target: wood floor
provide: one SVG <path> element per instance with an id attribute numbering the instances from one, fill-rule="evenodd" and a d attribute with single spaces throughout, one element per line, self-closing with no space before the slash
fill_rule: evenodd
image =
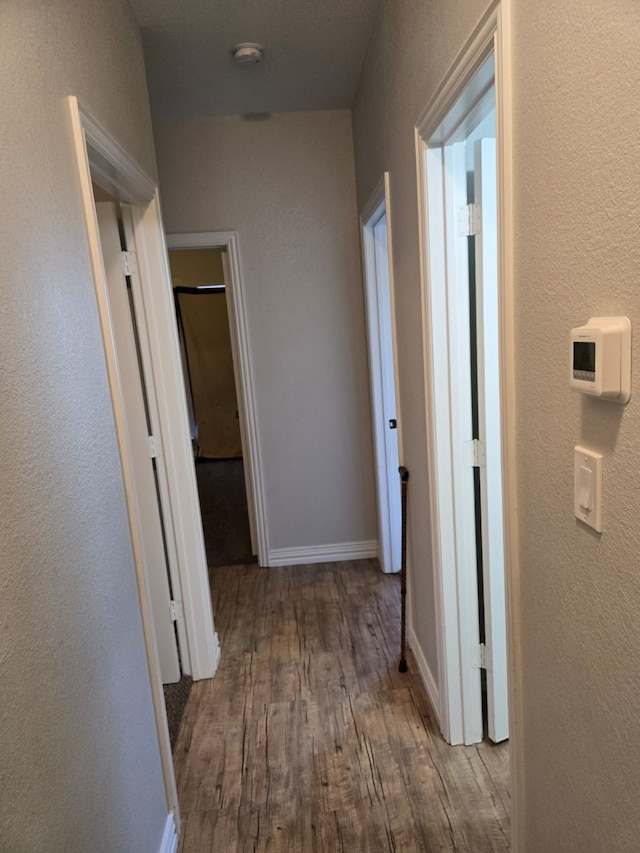
<path id="1" fill-rule="evenodd" d="M 180 853 L 248 853 L 253 851 L 354 853 L 455 851 L 459 853 L 506 853 L 509 849 L 508 746 L 449 747 L 441 739 L 411 656 L 407 675 L 398 673 L 399 633 L 399 578 L 381 574 L 374 560 L 262 570 L 253 565 L 212 569 L 214 612 L 223 652 L 220 667 L 214 680 L 196 683 L 191 692 L 174 752 L 182 819 Z"/>

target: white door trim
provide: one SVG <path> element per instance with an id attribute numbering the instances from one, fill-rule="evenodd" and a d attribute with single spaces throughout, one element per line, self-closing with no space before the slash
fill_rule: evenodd
<path id="1" fill-rule="evenodd" d="M 192 670 L 188 636 L 185 623 L 179 551 L 171 506 L 171 489 L 165 456 L 162 449 L 156 461 L 156 468 L 159 496 L 162 509 L 164 534 L 168 567 L 175 613 L 182 672 L 190 674 Z M 139 264 L 135 263 L 131 272 L 130 279 L 135 311 L 135 319 L 142 359 L 150 422 L 152 435 L 159 440 L 162 433 L 158 403 L 158 392 L 155 386 L 154 360 L 151 352 L 150 335 Z M 127 249 L 134 252 L 137 259 L 140 254 L 134 221 L 136 214 L 136 208 L 125 204 L 120 205 Z"/>
<path id="2" fill-rule="evenodd" d="M 429 476 L 431 500 L 432 549 L 434 569 L 441 709 L 441 724 L 446 738 L 453 722 L 447 696 L 450 689 L 459 689 L 459 679 L 452 685 L 458 667 L 460 651 L 455 642 L 448 643 L 452 607 L 455 603 L 455 579 L 444 572 L 438 500 L 438 461 L 435 450 L 436 425 L 433 418 L 434 383 L 431 354 L 434 344 L 431 335 L 429 269 L 434 260 L 430 257 L 426 243 L 427 225 L 426 207 L 430 202 L 425 173 L 426 140 L 430 139 L 462 92 L 491 53 L 495 56 L 495 76 L 498 176 L 500 315 L 500 358 L 503 366 L 501 394 L 503 402 L 501 417 L 503 441 L 502 456 L 507 606 L 507 641 L 509 665 L 509 709 L 512 821 L 512 850 L 516 853 L 524 848 L 522 811 L 524 780 L 521 726 L 522 714 L 522 694 L 519 634 L 519 568 L 518 557 L 513 290 L 512 156 L 511 33 L 510 0 L 493 0 L 472 34 L 453 62 L 416 125 L 416 154 L 423 317 L 423 354 L 427 391 L 426 423 L 429 452 Z"/>
<path id="3" fill-rule="evenodd" d="M 385 433 L 388 428 L 386 421 L 388 416 L 384 409 L 384 396 L 382 372 L 380 368 L 382 357 L 379 324 L 379 310 L 378 281 L 373 229 L 382 216 L 386 216 L 389 300 L 390 306 L 391 348 L 395 401 L 396 434 L 399 464 L 402 464 L 402 422 L 400 414 L 400 404 L 395 313 L 395 295 L 393 277 L 392 246 L 392 227 L 390 203 L 389 173 L 385 172 L 360 214 L 361 242 L 366 314 L 372 417 L 372 429 L 376 462 L 376 482 L 378 517 L 378 555 L 384 571 L 392 571 L 392 536 L 390 528 L 393 513 L 390 507 L 390 489 L 397 489 L 399 503 L 400 486 L 399 473 L 391 482 L 387 460 Z"/>
<path id="4" fill-rule="evenodd" d="M 96 149 L 109 149 L 108 160 L 126 163 L 128 169 L 120 172 L 123 187 L 127 186 L 127 194 L 132 202 L 139 204 L 153 187 L 142 171 L 133 166 L 127 155 L 114 140 L 112 144 L 102 130 L 80 107 L 76 98 L 71 95 L 69 104 L 72 128 L 89 250 L 98 306 L 116 429 L 120 449 L 125 490 L 129 493 L 133 491 L 132 463 L 126 459 L 130 449 L 126 446 L 126 425 L 122 392 L 118 380 L 113 333 L 109 324 L 108 300 L 92 186 L 92 175 L 88 147 L 97 139 Z M 179 822 L 177 793 L 155 635 L 149 589 L 144 569 L 139 523 L 134 511 L 129 511 L 129 519 L 150 680 L 168 810 L 174 813 L 177 826 Z M 135 499 L 129 506 L 135 506 Z"/>
<path id="5" fill-rule="evenodd" d="M 166 523 L 171 522 L 178 564 L 188 648 L 183 650 L 183 669 L 196 680 L 212 677 L 216 671 L 220 655 L 218 638 L 214 628 L 206 558 L 192 455 L 182 371 L 164 233 L 156 184 L 138 166 L 116 140 L 95 121 L 73 96 L 69 98 L 89 244 L 98 237 L 91 183 L 93 177 L 116 197 L 130 205 L 146 327 L 148 334 L 153 386 L 156 393 L 161 441 L 163 453 L 158 462 L 163 471 L 160 481 Z M 112 391 L 117 406 L 117 375 L 110 360 L 111 338 L 108 326 L 101 268 L 98 255 L 94 272 L 100 311 L 105 313 L 103 333 L 109 370 L 113 372 Z"/>
<path id="6" fill-rule="evenodd" d="M 221 231 L 178 234 L 167 234 L 167 245 L 169 249 L 221 248 L 226 250 L 228 256 L 231 280 L 226 294 L 234 371 L 237 394 L 247 496 L 252 544 L 260 566 L 270 566 L 267 533 L 267 519 L 263 477 L 259 448 L 259 433 L 253 376 L 249 345 L 248 323 L 246 311 L 245 289 L 240 258 L 239 234 L 235 231 Z"/>
<path id="7" fill-rule="evenodd" d="M 221 652 L 213 622 L 206 560 L 195 477 L 192 462 L 187 413 L 165 242 L 156 185 L 117 142 L 70 96 L 68 100 L 72 134 L 90 258 L 93 273 L 115 421 L 121 453 L 125 489 L 132 489 L 131 465 L 128 456 L 122 394 L 118 378 L 113 335 L 109 322 L 108 303 L 92 187 L 92 177 L 118 199 L 131 205 L 136 247 L 157 399 L 167 487 L 170 501 L 169 516 L 173 529 L 179 564 L 188 647 L 185 651 L 194 679 L 214 676 Z M 173 814 L 177 830 L 180 824 L 176 786 L 148 587 L 140 546 L 139 521 L 133 512 L 129 516 L 150 682 L 168 810 Z"/>
<path id="8" fill-rule="evenodd" d="M 131 207 L 136 252 L 152 361 L 153 378 L 159 410 L 162 457 L 157 460 L 159 468 L 167 473 L 159 478 L 161 487 L 168 486 L 166 494 L 177 556 L 185 627 L 189 648 L 190 673 L 194 681 L 212 677 L 216 672 L 220 657 L 219 640 L 214 628 L 206 553 L 204 543 L 199 500 L 194 468 L 181 359 L 166 246 L 157 190 L 147 207 L 140 205 Z"/>

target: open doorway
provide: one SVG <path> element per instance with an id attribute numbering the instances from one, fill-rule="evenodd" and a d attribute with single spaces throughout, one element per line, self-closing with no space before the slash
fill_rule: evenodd
<path id="1" fill-rule="evenodd" d="M 71 96 L 68 105 L 78 178 L 102 338 L 130 530 L 141 617 L 158 738 L 158 747 L 167 798 L 166 844 L 176 840 L 180 822 L 164 696 L 159 645 L 155 621 L 179 615 L 180 669 L 195 680 L 213 677 L 220 660 L 220 646 L 214 626 L 195 479 L 193 475 L 184 392 L 165 243 L 156 184 L 127 153 Z M 119 269 L 119 283 L 112 288 L 115 277 L 108 281 L 101 226 L 93 187 L 97 185 L 121 205 L 122 231 L 112 209 L 110 215 L 114 250 L 108 266 Z M 169 610 L 153 606 L 152 573 L 166 571 L 168 562 L 170 575 L 179 581 L 181 599 L 169 601 Z M 147 547 L 147 525 L 158 512 L 160 503 L 164 528 L 158 553 L 165 552 L 156 566 Z M 157 479 L 150 490 L 141 489 L 138 474 L 144 460 L 156 459 Z M 122 350 L 123 336 L 113 326 L 121 322 L 129 329 L 127 346 Z M 138 390 L 131 395 L 127 380 L 138 375 Z M 155 509 L 150 508 L 144 494 L 154 494 Z M 140 387 L 143 372 L 147 403 Z M 127 246 L 123 252 L 121 240 L 124 236 Z"/>
<path id="2" fill-rule="evenodd" d="M 235 499 L 229 490 L 227 497 L 236 501 L 237 515 L 244 514 L 245 495 L 250 539 L 250 552 L 246 553 L 246 544 L 234 546 L 239 559 L 255 555 L 260 566 L 269 566 L 265 502 L 258 436 L 253 371 L 248 344 L 248 323 L 246 313 L 238 232 L 229 231 L 166 235 L 175 288 L 192 286 L 203 290 L 198 294 L 177 294 L 181 315 L 187 306 L 185 296 L 193 297 L 192 308 L 223 293 L 226 319 L 220 310 L 216 321 L 220 342 L 225 321 L 228 334 L 224 336 L 225 359 L 228 369 L 225 381 L 225 403 L 220 415 L 224 430 L 232 445 L 237 439 L 236 425 L 239 429 L 242 462 L 226 485 L 235 491 Z M 192 397 L 191 434 L 195 458 L 206 456 L 207 448 L 216 446 L 207 437 L 207 446 L 203 445 L 197 408 L 198 403 L 190 386 L 186 393 Z M 183 373 L 189 386 L 189 373 L 194 365 L 194 349 L 189 354 L 188 341 L 183 337 L 182 349 Z M 212 469 L 201 468 L 198 480 L 204 480 Z M 244 496 L 237 476 L 241 469 L 244 485 Z M 206 375 L 211 371 L 200 363 L 199 370 Z M 235 404 L 233 400 L 230 372 L 232 366 Z M 229 341 L 231 365 L 226 345 Z M 225 487 L 223 476 L 221 480 L 223 492 Z M 212 559 L 218 561 L 214 553 Z"/>
<path id="3" fill-rule="evenodd" d="M 440 616 L 439 641 L 442 678 L 443 734 L 450 743 L 475 743 L 487 736 L 496 743 L 509 737 L 505 569 L 505 516 L 503 458 L 507 457 L 503 427 L 507 402 L 504 397 L 504 319 L 501 315 L 502 283 L 499 276 L 498 177 L 496 150 L 496 101 L 494 55 L 492 39 L 475 60 L 475 68 L 460 70 L 461 85 L 426 116 L 418 130 L 418 158 L 421 182 L 426 280 L 425 304 L 430 376 L 430 405 L 432 490 L 435 512 L 434 562 L 439 569 Z"/>
<path id="4" fill-rule="evenodd" d="M 222 248 L 169 250 L 169 258 L 190 417 L 190 426 L 208 566 L 211 572 L 215 567 L 249 563 L 255 560 L 251 538 L 238 404 L 223 262 L 225 253 Z"/>

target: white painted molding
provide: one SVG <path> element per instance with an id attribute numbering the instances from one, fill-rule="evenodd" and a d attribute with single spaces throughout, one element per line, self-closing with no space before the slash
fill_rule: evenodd
<path id="1" fill-rule="evenodd" d="M 271 567 L 282 566 L 292 566 L 306 564 L 376 558 L 378 554 L 378 544 L 375 540 L 365 541 L 305 547 L 298 547 L 278 549 L 271 549 L 268 554 L 268 560 L 267 565 Z"/>
<path id="2" fill-rule="evenodd" d="M 190 674 L 195 681 L 215 675 L 219 651 L 219 643 L 213 621 L 207 562 L 203 536 L 199 501 L 193 462 L 181 359 L 176 327 L 171 281 L 159 201 L 157 191 L 147 208 L 132 207 L 137 260 L 144 291 L 144 307 L 153 358 L 153 371 L 159 414 L 163 453 L 162 466 L 166 468 L 173 530 L 180 571 L 182 602 L 189 645 Z"/>
<path id="3" fill-rule="evenodd" d="M 170 812 L 167 817 L 163 834 L 158 853 L 175 853 L 178 846 L 178 834 L 176 828 L 174 817 L 174 813 Z"/>
<path id="4" fill-rule="evenodd" d="M 496 42 L 496 98 L 499 230 L 499 273 L 501 286 L 500 319 L 503 331 L 501 337 L 501 361 L 504 367 L 501 392 L 504 402 L 501 427 L 504 438 L 503 455 L 503 488 L 507 614 L 507 649 L 510 686 L 509 707 L 512 852 L 519 853 L 525 849 L 524 826 L 524 749 L 522 732 L 523 700 L 521 637 L 518 511 L 516 465 L 516 396 L 515 357 L 513 241 L 513 136 L 511 12 L 511 0 L 501 0 L 497 22 Z"/>
<path id="5" fill-rule="evenodd" d="M 491 0 L 488 7 L 474 30 L 447 70 L 440 84 L 416 123 L 416 128 L 422 137 L 429 137 L 441 123 L 448 112 L 494 49 L 496 32 L 498 26 L 499 0 Z"/>
<path id="6" fill-rule="evenodd" d="M 110 190 L 115 197 L 133 204 L 147 204 L 153 197 L 156 187 L 155 182 L 137 164 L 115 138 L 102 128 L 73 96 L 69 100 L 77 111 L 85 136 L 87 154 L 93 176 L 99 178 L 101 186 Z M 117 163 L 117 169 L 113 168 Z"/>
<path id="7" fill-rule="evenodd" d="M 456 579 L 444 573 L 444 566 L 456 558 L 446 552 L 453 540 L 452 494 L 448 485 L 453 473 L 447 470 L 450 455 L 436 452 L 447 430 L 436 416 L 436 385 L 441 399 L 450 392 L 443 387 L 444 378 L 435 375 L 432 356 L 435 349 L 443 346 L 434 340 L 432 269 L 443 269 L 446 259 L 433 253 L 426 239 L 428 230 L 432 243 L 444 243 L 444 226 L 441 211 L 443 203 L 441 184 L 428 180 L 425 156 L 429 154 L 430 169 L 442 169 L 437 148 L 428 147 L 440 141 L 434 138 L 447 114 L 454 106 L 464 91 L 497 48 L 496 37 L 499 6 L 492 2 L 449 69 L 417 123 L 415 132 L 419 227 L 424 369 L 427 388 L 426 405 L 427 444 L 429 448 L 429 481 L 436 612 L 436 629 L 438 646 L 441 719 L 443 736 L 450 743 L 462 742 L 462 678 L 459 642 L 459 620 Z M 473 99 L 479 97 L 482 91 L 474 92 Z M 434 216 L 429 218 L 428 209 L 434 210 Z M 482 78 L 480 89 L 487 82 Z M 439 229 L 436 241 L 434 228 Z"/>
<path id="8" fill-rule="evenodd" d="M 440 692 L 435 679 L 423 651 L 413 627 L 410 627 L 408 632 L 409 640 L 409 646 L 417 664 L 420 677 L 435 715 L 438 724 L 441 728 Z"/>
<path id="9" fill-rule="evenodd" d="M 266 502 L 259 446 L 259 431 L 249 339 L 244 282 L 240 257 L 239 234 L 234 231 L 167 234 L 168 249 L 221 248 L 227 251 L 230 269 L 230 286 L 227 297 L 234 368 L 238 390 L 238 397 L 241 433 L 244 455 L 245 476 L 251 531 L 254 536 L 259 565 L 268 566 L 268 547 Z"/>
<path id="10" fill-rule="evenodd" d="M 93 195 L 89 149 L 92 142 L 96 140 L 116 158 L 112 165 L 117 175 L 123 150 L 80 108 L 77 99 L 71 96 L 68 100 L 73 143 L 91 267 L 94 280 L 106 361 L 107 372 L 113 403 L 114 416 L 119 444 L 124 434 L 124 416 L 122 395 L 118 380 L 114 341 L 110 325 L 106 287 L 99 232 Z M 175 778 L 152 614 L 148 584 L 140 556 L 139 537 L 135 532 L 135 517 L 132 521 L 132 545 L 138 585 L 141 614 L 160 756 L 168 808 L 175 816 L 175 820 L 179 820 L 179 810 Z M 125 490 L 132 488 L 130 463 L 126 464 L 125 453 L 122 467 Z M 124 179 L 132 173 L 131 162 L 125 152 L 122 164 Z M 94 133 L 96 137 L 88 137 L 89 132 Z M 87 131 L 84 121 L 89 122 Z M 135 201 L 134 196 L 127 196 Z"/>
<path id="11" fill-rule="evenodd" d="M 382 202 L 387 201 L 386 192 L 388 185 L 388 172 L 385 172 L 376 185 L 369 199 L 364 206 L 360 214 L 360 221 L 364 226 L 373 216 Z"/>
<path id="12" fill-rule="evenodd" d="M 498 163 L 499 250 L 501 346 L 503 412 L 501 416 L 503 438 L 503 494 L 505 525 L 505 550 L 507 609 L 507 641 L 510 686 L 509 709 L 511 789 L 511 841 L 513 853 L 524 850 L 524 767 L 522 725 L 522 695 L 519 589 L 518 518 L 516 464 L 515 360 L 513 294 L 513 213 L 512 190 L 513 185 L 511 0 L 492 0 L 478 25 L 447 71 L 440 86 L 416 123 L 416 154 L 421 276 L 423 307 L 423 353 L 425 377 L 430 377 L 429 354 L 429 310 L 426 290 L 428 259 L 424 242 L 426 215 L 424 203 L 424 141 L 438 126 L 446 112 L 493 49 L 495 53 L 495 72 Z M 439 524 L 437 504 L 434 500 L 436 459 L 431 454 L 430 459 L 431 512 L 435 576 L 436 616 L 441 676 L 441 710 L 443 732 L 447 725 L 446 695 L 447 691 L 444 652 L 440 640 L 443 630 L 441 575 L 438 535 Z M 428 411 L 426 422 L 429 447 L 433 447 L 433 423 Z"/>

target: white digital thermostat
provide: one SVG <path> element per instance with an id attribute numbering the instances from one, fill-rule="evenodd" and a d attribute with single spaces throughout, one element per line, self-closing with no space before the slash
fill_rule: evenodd
<path id="1" fill-rule="evenodd" d="M 571 330 L 570 379 L 572 388 L 595 397 L 622 404 L 628 403 L 631 392 L 631 323 L 626 316 L 590 318 L 586 325 Z"/>

